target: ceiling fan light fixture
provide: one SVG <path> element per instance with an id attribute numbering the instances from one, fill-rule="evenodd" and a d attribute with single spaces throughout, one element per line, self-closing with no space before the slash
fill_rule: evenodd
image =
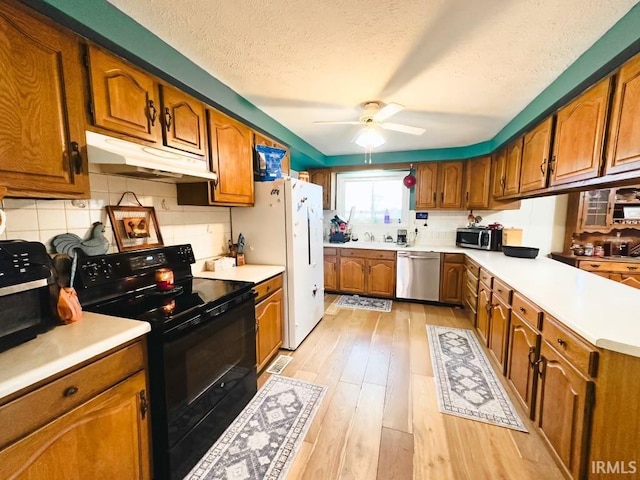
<path id="1" fill-rule="evenodd" d="M 383 136 L 373 128 L 367 127 L 362 129 L 355 140 L 355 143 L 363 148 L 368 149 L 378 148 L 386 142 Z"/>

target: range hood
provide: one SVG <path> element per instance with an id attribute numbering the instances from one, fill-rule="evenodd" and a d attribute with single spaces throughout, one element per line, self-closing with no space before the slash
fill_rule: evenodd
<path id="1" fill-rule="evenodd" d="M 89 163 L 98 164 L 104 173 L 116 174 L 145 179 L 179 183 L 200 182 L 207 180 L 215 181 L 218 176 L 209 170 L 208 160 L 200 156 L 182 152 L 169 151 L 135 143 L 89 131 L 86 131 L 87 147 L 87 155 Z"/>

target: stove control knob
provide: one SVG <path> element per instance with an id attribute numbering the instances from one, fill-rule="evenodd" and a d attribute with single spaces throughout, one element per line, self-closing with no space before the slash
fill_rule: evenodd
<path id="1" fill-rule="evenodd" d="M 113 272 L 113 266 L 109 263 L 104 263 L 103 266 L 103 272 L 106 278 L 109 278 Z"/>
<path id="2" fill-rule="evenodd" d="M 95 281 L 96 277 L 97 277 L 99 272 L 98 267 L 96 264 L 85 264 L 82 268 L 83 272 L 88 276 L 90 280 Z"/>

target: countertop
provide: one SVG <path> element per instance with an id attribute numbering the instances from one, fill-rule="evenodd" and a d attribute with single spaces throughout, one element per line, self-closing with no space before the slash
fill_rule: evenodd
<path id="1" fill-rule="evenodd" d="M 242 265 L 244 266 L 234 267 L 226 270 L 216 271 L 207 271 L 195 272 L 193 276 L 204 278 L 253 282 L 255 285 L 285 271 L 285 267 L 280 265 Z"/>
<path id="2" fill-rule="evenodd" d="M 395 244 L 368 242 L 351 242 L 343 244 L 324 243 L 325 247 L 421 251 L 431 251 L 447 253 L 464 253 L 575 332 L 594 345 L 601 348 L 640 357 L 640 289 L 635 289 L 545 257 L 539 257 L 535 259 L 522 259 L 505 256 L 502 252 L 492 252 L 443 246 L 416 245 L 409 247 L 399 247 Z"/>
<path id="3" fill-rule="evenodd" d="M 150 331 L 150 323 L 87 312 L 83 312 L 83 318 L 77 322 L 67 325 L 60 325 L 30 341 L 0 353 L 0 399 L 31 385 L 137 338 Z"/>

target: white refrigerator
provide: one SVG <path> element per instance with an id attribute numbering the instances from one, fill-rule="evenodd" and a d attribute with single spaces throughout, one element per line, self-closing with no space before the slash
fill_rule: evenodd
<path id="1" fill-rule="evenodd" d="M 246 240 L 244 251 L 246 264 L 258 264 L 285 265 L 284 286 L 284 335 L 283 348 L 295 350 L 323 317 L 324 309 L 323 232 L 322 187 L 295 179 L 280 179 L 273 182 L 255 182 L 255 206 L 251 208 L 231 208 L 232 234 L 235 240 L 241 232 Z"/>

